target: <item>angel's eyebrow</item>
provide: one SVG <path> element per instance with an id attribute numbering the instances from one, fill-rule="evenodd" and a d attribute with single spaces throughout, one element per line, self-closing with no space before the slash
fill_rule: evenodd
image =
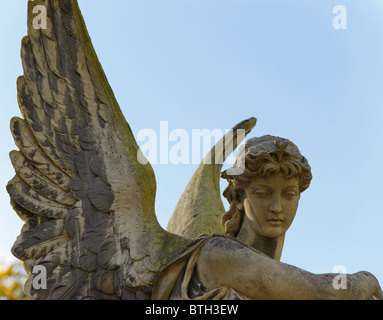
<path id="1" fill-rule="evenodd" d="M 269 190 L 273 190 L 273 188 L 271 186 L 260 183 L 255 185 L 254 185 L 251 190 L 253 191 L 257 189 L 258 188 L 265 188 Z M 285 187 L 284 186 L 283 190 L 292 189 L 296 190 L 299 188 L 295 185 L 290 185 Z"/>
<path id="2" fill-rule="evenodd" d="M 282 190 L 290 189 L 288 188 L 294 189 L 298 189 L 298 186 L 294 185 L 291 185 L 286 187 Z"/>
<path id="3" fill-rule="evenodd" d="M 268 185 L 263 184 L 259 183 L 261 184 L 257 184 L 251 188 L 253 189 L 251 190 L 254 190 L 258 188 L 265 188 L 271 190 L 273 190 L 271 189 L 273 188 Z"/>

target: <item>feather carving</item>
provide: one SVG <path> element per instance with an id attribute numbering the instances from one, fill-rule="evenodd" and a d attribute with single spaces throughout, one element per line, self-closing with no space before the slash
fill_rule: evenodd
<path id="1" fill-rule="evenodd" d="M 156 185 L 154 173 L 150 164 L 143 165 L 137 158 L 139 148 L 128 124 L 124 117 L 112 91 L 93 47 L 76 0 L 28 0 L 28 35 L 21 40 L 21 56 L 23 75 L 17 79 L 17 96 L 22 118 L 15 117 L 11 121 L 11 131 L 18 150 L 10 152 L 10 158 L 16 174 L 7 186 L 13 208 L 25 223 L 12 249 L 13 254 L 23 261 L 29 277 L 25 285 L 26 294 L 33 299 L 150 299 L 152 287 L 160 270 L 176 257 L 193 240 L 163 230 L 156 219 L 154 208 Z M 47 29 L 35 29 L 33 25 L 33 8 L 38 5 L 45 6 L 47 14 Z M 35 267 L 43 268 L 46 272 L 46 289 L 41 289 L 34 287 Z M 214 192 L 215 201 L 220 201 L 219 194 Z M 209 175 L 212 180 L 214 185 L 216 175 Z M 214 167 L 215 174 L 220 167 Z"/>
<path id="2" fill-rule="evenodd" d="M 14 255 L 23 261 L 30 277 L 25 286 L 26 293 L 33 299 L 121 299 L 143 297 L 147 298 L 158 271 L 168 261 L 158 258 L 164 248 L 169 252 L 165 255 L 170 259 L 189 241 L 164 231 L 159 225 L 154 214 L 155 178 L 151 165 L 141 165 L 137 160 L 138 147 L 130 128 L 124 118 L 95 53 L 76 0 L 38 0 L 28 2 L 28 35 L 22 39 L 21 56 L 24 73 L 17 81 L 18 99 L 22 117 L 11 119 L 11 131 L 19 151 L 11 151 L 10 156 L 16 175 L 7 185 L 13 207 L 25 224 L 12 249 Z M 33 8 L 37 5 L 43 5 L 47 10 L 47 29 L 37 29 L 33 27 Z M 47 272 L 47 290 L 37 290 L 33 287 L 34 271 L 35 266 L 43 266 Z M 171 242 L 180 244 L 166 249 L 165 243 Z M 134 273 L 134 279 L 128 286 L 126 280 Z"/>

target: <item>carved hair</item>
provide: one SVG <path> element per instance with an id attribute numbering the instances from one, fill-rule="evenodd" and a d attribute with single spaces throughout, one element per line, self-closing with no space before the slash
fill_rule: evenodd
<path id="1" fill-rule="evenodd" d="M 306 158 L 302 156 L 297 146 L 287 139 L 268 135 L 262 137 L 249 139 L 246 143 L 238 152 L 237 158 L 234 167 L 222 172 L 221 177 L 227 179 L 229 183 L 228 187 L 224 190 L 223 195 L 228 201 L 230 205 L 229 210 L 222 216 L 222 222 L 226 231 L 226 235 L 235 237 L 241 228 L 244 212 L 237 207 L 235 199 L 239 199 L 244 192 L 244 188 L 256 177 L 268 177 L 280 172 L 287 178 L 298 177 L 300 193 L 308 188 L 312 178 L 311 169 Z M 239 174 L 232 174 L 239 171 L 243 173 Z"/>

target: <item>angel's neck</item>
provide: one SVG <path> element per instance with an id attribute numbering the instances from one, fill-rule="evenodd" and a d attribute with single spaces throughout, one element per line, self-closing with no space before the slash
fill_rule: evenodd
<path id="1" fill-rule="evenodd" d="M 279 261 L 281 257 L 284 243 L 285 236 L 284 234 L 276 238 L 271 238 L 262 236 L 252 230 L 249 230 L 246 225 L 246 223 L 244 223 L 241 228 L 241 229 L 236 238 L 240 241 L 249 246 L 254 248 L 259 251 L 274 259 Z"/>

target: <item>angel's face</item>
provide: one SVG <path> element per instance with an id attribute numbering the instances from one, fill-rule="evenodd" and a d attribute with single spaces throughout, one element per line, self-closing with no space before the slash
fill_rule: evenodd
<path id="1" fill-rule="evenodd" d="M 246 196 L 243 201 L 243 205 L 248 221 L 255 232 L 262 236 L 266 237 L 275 238 L 284 234 L 290 226 L 295 216 L 298 206 L 300 196 L 298 178 L 285 178 L 282 173 L 278 173 L 269 177 L 256 177 L 245 189 Z"/>

